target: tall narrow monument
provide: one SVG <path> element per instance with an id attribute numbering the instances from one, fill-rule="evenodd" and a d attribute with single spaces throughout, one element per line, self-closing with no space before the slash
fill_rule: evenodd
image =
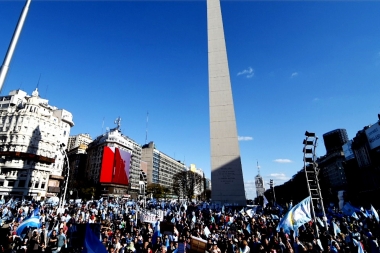
<path id="1" fill-rule="evenodd" d="M 227 57 L 220 3 L 220 0 L 207 0 L 208 51 L 209 85 L 210 132 L 211 160 L 212 200 L 214 203 L 242 205 L 246 205 L 246 199 L 238 139 L 232 92 Z"/>

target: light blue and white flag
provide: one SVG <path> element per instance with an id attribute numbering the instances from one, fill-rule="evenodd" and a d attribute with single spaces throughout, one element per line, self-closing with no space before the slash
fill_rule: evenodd
<path id="1" fill-rule="evenodd" d="M 373 215 L 378 222 L 379 222 L 379 216 L 377 212 L 373 206 L 371 204 L 371 210 Z"/>
<path id="2" fill-rule="evenodd" d="M 337 224 L 335 222 L 331 222 L 333 223 L 333 227 L 334 235 L 337 236 L 339 232 L 340 234 L 341 232 L 341 231 Z"/>
<path id="3" fill-rule="evenodd" d="M 246 229 L 249 233 L 250 235 L 251 233 L 251 226 L 249 223 L 246 228 Z"/>
<path id="4" fill-rule="evenodd" d="M 359 218 L 356 213 L 357 212 L 353 212 L 351 216 L 352 217 L 357 220 L 359 220 Z"/>
<path id="5" fill-rule="evenodd" d="M 247 209 L 249 210 L 246 210 L 247 215 L 251 218 L 252 218 L 254 213 L 252 209 Z"/>
<path id="6" fill-rule="evenodd" d="M 364 250 L 359 240 L 358 242 L 356 239 L 353 239 L 353 241 L 354 245 L 358 247 L 358 253 L 364 253 Z"/>
<path id="7" fill-rule="evenodd" d="M 292 230 L 297 234 L 298 232 L 298 228 L 305 223 L 310 221 L 312 219 L 311 215 L 310 206 L 311 197 L 309 196 L 296 205 L 282 218 L 277 227 L 277 231 L 280 231 L 280 228 L 283 228 L 285 233 L 290 233 L 291 229 Z"/>
<path id="8" fill-rule="evenodd" d="M 324 223 L 322 221 L 319 217 L 316 217 L 317 220 L 319 225 L 322 227 L 324 227 Z"/>
<path id="9" fill-rule="evenodd" d="M 13 201 L 13 198 L 11 198 L 7 203 L 6 205 L 9 207 L 9 205 L 10 207 Z"/>
<path id="10" fill-rule="evenodd" d="M 193 216 L 192 218 L 192 222 L 195 223 L 196 223 L 196 216 Z"/>
<path id="11" fill-rule="evenodd" d="M 21 235 L 23 233 L 24 229 L 28 227 L 33 228 L 40 228 L 40 222 L 39 217 L 34 217 L 27 219 L 22 222 L 19 226 L 16 231 L 17 235 Z"/>
<path id="12" fill-rule="evenodd" d="M 207 239 L 210 233 L 210 231 L 207 226 L 205 226 L 204 230 L 204 234 L 206 235 Z"/>
<path id="13" fill-rule="evenodd" d="M 263 196 L 263 208 L 265 208 L 269 202 L 268 201 L 266 197 L 265 196 L 264 194 Z"/>

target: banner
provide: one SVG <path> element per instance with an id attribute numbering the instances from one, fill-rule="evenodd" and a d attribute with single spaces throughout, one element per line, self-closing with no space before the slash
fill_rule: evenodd
<path id="1" fill-rule="evenodd" d="M 155 215 L 157 214 L 148 213 L 144 213 L 140 215 L 140 221 L 143 222 L 153 223 L 155 224 L 159 219 L 159 221 L 163 221 L 163 216 Z"/>

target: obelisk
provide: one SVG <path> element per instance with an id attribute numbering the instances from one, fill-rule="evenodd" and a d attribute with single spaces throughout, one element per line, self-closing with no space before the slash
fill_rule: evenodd
<path id="1" fill-rule="evenodd" d="M 220 4 L 220 0 L 207 0 L 207 16 L 208 38 L 208 60 L 209 82 L 209 99 L 210 121 L 210 132 L 211 166 L 212 196 L 212 202 L 221 204 L 246 205 L 246 201 L 244 184 L 240 154 L 236 123 L 227 56 L 224 33 Z"/>

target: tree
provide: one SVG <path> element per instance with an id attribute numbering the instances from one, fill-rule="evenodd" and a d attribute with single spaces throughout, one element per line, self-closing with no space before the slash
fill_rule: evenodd
<path id="1" fill-rule="evenodd" d="M 189 200 L 191 201 L 191 200 L 196 194 L 200 194 L 203 190 L 204 184 L 204 180 L 203 176 L 191 171 L 184 171 L 176 173 L 173 177 L 173 185 L 172 189 L 174 194 L 179 198 L 181 197 L 185 197 Z"/>
<path id="2" fill-rule="evenodd" d="M 163 198 L 165 190 L 165 188 L 159 184 L 153 183 L 147 185 L 146 192 L 147 194 L 151 194 L 152 192 L 153 198 Z"/>

